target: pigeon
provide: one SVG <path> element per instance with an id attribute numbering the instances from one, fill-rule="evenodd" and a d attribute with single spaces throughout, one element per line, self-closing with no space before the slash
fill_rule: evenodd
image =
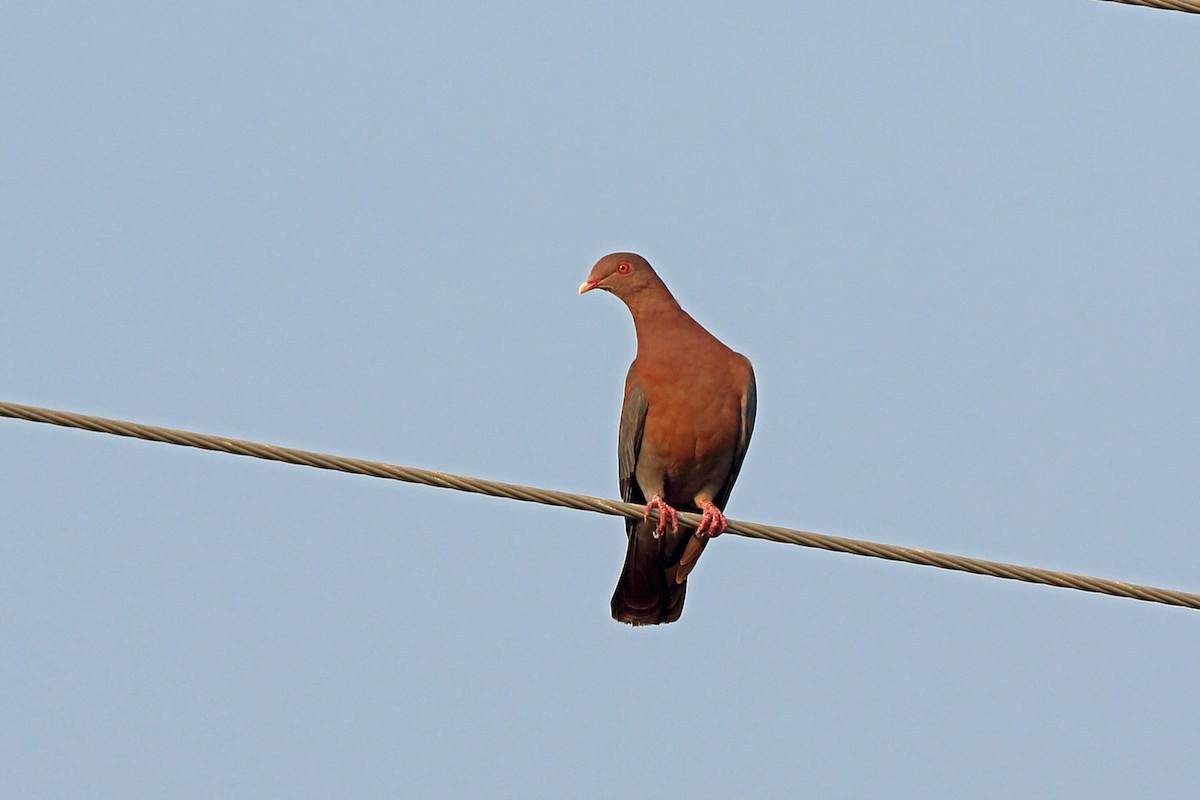
<path id="1" fill-rule="evenodd" d="M 676 622 L 682 613 L 688 577 L 709 539 L 726 531 L 724 509 L 745 458 L 756 418 L 756 384 L 750 360 L 723 344 L 684 311 L 645 258 L 630 252 L 607 254 L 596 263 L 578 293 L 600 289 L 614 294 L 626 304 L 633 318 L 638 352 L 627 373 L 618 436 L 618 476 L 622 500 L 645 505 L 643 520 L 626 519 L 627 549 L 622 571 L 611 601 L 612 618 L 634 626 Z M 678 509 L 703 515 L 695 530 L 679 527 Z"/>

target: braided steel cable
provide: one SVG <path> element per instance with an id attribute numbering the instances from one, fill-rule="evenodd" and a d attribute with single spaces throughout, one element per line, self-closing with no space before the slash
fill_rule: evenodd
<path id="1" fill-rule="evenodd" d="M 7 402 L 0 402 L 0 416 L 250 457 L 517 500 L 637 519 L 643 517 L 644 506 L 589 496 L 334 455 Z M 742 536 L 850 554 L 909 563 L 1189 608 L 1200 609 L 1200 594 L 1147 586 L 1106 579 L 810 532 L 730 519 L 728 531 Z M 679 512 L 679 523 L 694 528 L 702 520 L 699 514 Z"/>
<path id="2" fill-rule="evenodd" d="M 1194 0 L 1103 0 L 1107 2 L 1116 2 L 1124 4 L 1134 5 L 1166 10 L 1171 10 L 1189 13 L 1200 14 L 1200 1 Z"/>

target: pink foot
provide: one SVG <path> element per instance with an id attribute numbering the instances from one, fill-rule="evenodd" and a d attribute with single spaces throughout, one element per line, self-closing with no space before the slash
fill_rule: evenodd
<path id="1" fill-rule="evenodd" d="M 703 502 L 701 506 L 703 514 L 702 519 L 696 530 L 696 535 L 702 537 L 706 536 L 715 537 L 725 532 L 728 526 L 727 519 L 719 509 L 711 502 Z"/>
<path id="2" fill-rule="evenodd" d="M 677 512 L 656 493 L 646 505 L 644 519 L 648 521 L 652 509 L 658 511 L 658 523 L 654 533 L 655 538 L 660 537 L 665 531 L 669 519 L 672 531 L 678 531 Z"/>

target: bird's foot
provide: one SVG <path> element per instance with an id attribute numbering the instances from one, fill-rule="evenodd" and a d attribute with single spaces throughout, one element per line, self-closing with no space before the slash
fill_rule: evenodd
<path id="1" fill-rule="evenodd" d="M 669 519 L 672 531 L 678 531 L 678 522 L 676 510 L 666 503 L 657 493 L 646 505 L 643 519 L 648 521 L 652 509 L 658 512 L 658 522 L 654 534 L 655 538 L 660 537 L 665 531 Z"/>
<path id="2" fill-rule="evenodd" d="M 715 537 L 725 532 L 728 526 L 727 520 L 723 513 L 712 502 L 703 502 L 701 506 L 702 512 L 702 519 L 695 532 L 697 536 Z"/>

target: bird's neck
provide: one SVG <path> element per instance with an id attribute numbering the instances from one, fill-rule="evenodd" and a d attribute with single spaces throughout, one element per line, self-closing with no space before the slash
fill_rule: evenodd
<path id="1" fill-rule="evenodd" d="M 667 354 L 661 351 L 670 350 L 680 343 L 678 336 L 674 334 L 693 328 L 703 330 L 695 320 L 682 309 L 672 295 L 664 287 L 662 292 L 634 298 L 627 302 L 634 323 L 638 344 L 638 358 L 643 359 Z"/>

